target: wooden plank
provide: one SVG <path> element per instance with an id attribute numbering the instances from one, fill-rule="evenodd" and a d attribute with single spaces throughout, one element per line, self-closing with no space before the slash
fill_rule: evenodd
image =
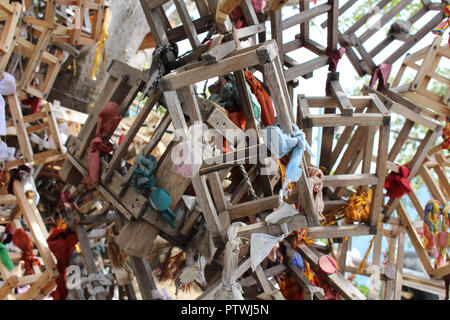
<path id="1" fill-rule="evenodd" d="M 38 249 L 40 255 L 44 261 L 46 269 L 46 273 L 49 279 L 55 279 L 59 275 L 58 271 L 56 267 L 56 260 L 49 248 L 46 240 L 47 238 L 43 231 L 47 230 L 41 226 L 45 226 L 39 213 L 31 207 L 31 203 L 26 196 L 22 185 L 19 181 L 15 180 L 13 184 L 13 191 L 17 199 L 18 199 L 18 203 L 32 234 L 34 242 Z"/>
<path id="2" fill-rule="evenodd" d="M 14 124 L 17 133 L 17 137 L 19 141 L 20 149 L 24 158 L 27 163 L 33 161 L 33 152 L 29 138 L 25 126 L 19 100 L 17 94 L 7 96 L 7 99 L 14 122 Z"/>

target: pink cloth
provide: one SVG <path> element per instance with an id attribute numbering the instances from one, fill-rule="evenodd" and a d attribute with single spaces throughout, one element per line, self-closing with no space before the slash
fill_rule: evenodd
<path id="1" fill-rule="evenodd" d="M 371 78 L 369 85 L 371 87 L 373 87 L 376 81 L 378 80 L 378 83 L 377 90 L 380 90 L 385 87 L 389 78 L 390 73 L 392 69 L 392 65 L 384 63 L 381 63 L 375 70 Z"/>
<path id="2" fill-rule="evenodd" d="M 88 155 L 88 173 L 91 180 L 94 184 L 98 184 L 100 177 L 100 152 L 103 155 L 109 153 L 114 148 L 110 142 L 104 142 L 103 139 L 108 139 L 112 135 L 122 119 L 120 107 L 116 102 L 108 102 L 99 114 L 97 121 L 96 137 L 91 141 L 89 154 Z"/>

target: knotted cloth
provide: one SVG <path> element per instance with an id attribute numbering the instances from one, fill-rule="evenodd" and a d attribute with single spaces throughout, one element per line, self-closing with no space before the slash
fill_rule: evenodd
<path id="1" fill-rule="evenodd" d="M 447 202 L 445 206 L 436 200 L 430 200 L 425 207 L 423 216 L 424 222 L 423 226 L 424 246 L 429 256 L 434 257 L 437 255 L 435 262 L 436 267 L 443 267 L 446 263 L 446 248 L 450 248 L 449 234 L 448 229 L 450 225 L 450 221 L 449 217 L 450 213 L 450 202 Z"/>
<path id="2" fill-rule="evenodd" d="M 378 80 L 378 83 L 377 90 L 382 90 L 386 85 L 389 78 L 390 73 L 392 69 L 392 65 L 384 63 L 381 63 L 375 70 L 372 75 L 369 85 L 371 87 L 373 87 L 376 81 Z"/>
<path id="3" fill-rule="evenodd" d="M 387 195 L 391 198 L 401 198 L 405 194 L 409 194 L 411 191 L 410 181 L 407 179 L 410 173 L 409 169 L 401 165 L 397 165 L 399 169 L 399 173 L 392 171 L 387 177 L 385 182 L 384 187 L 387 191 Z"/>
<path id="4" fill-rule="evenodd" d="M 40 111 L 41 99 L 37 97 L 33 96 L 33 97 L 23 100 L 20 102 L 24 105 L 28 105 L 31 107 L 30 112 L 30 114 L 34 114 L 39 112 Z"/>
<path id="5" fill-rule="evenodd" d="M 16 91 L 16 81 L 13 75 L 10 74 L 6 72 L 3 72 L 0 81 L 0 135 L 5 136 L 6 134 L 6 126 L 5 105 L 6 107 L 5 101 L 3 97 L 3 95 L 11 95 L 15 93 Z"/>
<path id="6" fill-rule="evenodd" d="M 261 120 L 264 126 L 269 126 L 273 125 L 274 119 L 274 111 L 272 103 L 269 95 L 263 87 L 261 83 L 258 79 L 254 77 L 253 73 L 250 71 L 245 71 L 244 73 L 247 84 L 250 86 L 251 91 L 256 97 L 260 105 L 261 109 Z"/>
<path id="7" fill-rule="evenodd" d="M 14 265 L 12 261 L 9 256 L 8 251 L 4 244 L 2 243 L 0 243 L 0 260 L 7 270 L 11 271 L 14 267 Z"/>
<path id="8" fill-rule="evenodd" d="M 73 252 L 78 241 L 78 238 L 76 234 L 66 229 L 57 229 L 53 228 L 47 240 L 50 249 L 55 256 L 57 260 L 57 267 L 59 274 L 58 278 L 56 279 L 57 287 L 51 294 L 54 300 L 65 300 L 67 296 L 68 292 L 66 285 L 66 269 Z"/>
<path id="9" fill-rule="evenodd" d="M 447 116 L 446 119 L 446 124 L 444 128 L 442 130 L 442 134 L 443 140 L 442 145 L 442 149 L 446 150 L 450 150 L 450 116 Z"/>
<path id="10" fill-rule="evenodd" d="M 32 249 L 33 249 L 33 245 L 29 236 L 25 230 L 21 228 L 17 228 L 14 233 L 12 240 L 14 245 L 22 250 L 21 260 L 24 261 L 25 273 L 26 275 L 30 275 L 34 274 L 33 265 L 38 265 L 40 268 L 41 266 L 39 259 L 35 258 Z"/>
<path id="11" fill-rule="evenodd" d="M 278 126 L 271 126 L 267 127 L 266 144 L 273 155 L 280 158 L 292 151 L 289 162 L 286 168 L 285 175 L 285 180 L 282 189 L 285 190 L 290 182 L 297 182 L 301 175 L 302 170 L 300 166 L 302 161 L 303 153 L 306 150 L 312 156 L 312 151 L 305 138 L 304 132 L 298 128 L 294 123 L 293 126 L 294 136 L 291 136 L 285 133 Z"/>
<path id="12" fill-rule="evenodd" d="M 322 213 L 324 209 L 323 195 L 322 193 L 323 185 L 322 181 L 323 177 L 323 172 L 319 168 L 313 167 L 308 167 L 308 182 L 313 192 L 313 196 L 316 210 L 316 214 L 319 220 L 323 220 L 325 219 Z"/>
<path id="13" fill-rule="evenodd" d="M 154 156 L 150 155 L 149 157 L 144 157 L 143 153 L 139 153 L 137 157 L 135 158 L 134 163 L 138 166 L 133 173 L 132 178 L 132 185 L 138 190 L 155 188 L 156 184 L 154 173 L 157 167 L 157 160 Z"/>
<path id="14" fill-rule="evenodd" d="M 230 13 L 230 18 L 234 23 L 235 28 L 238 29 L 242 28 L 247 26 L 240 4 Z M 264 9 L 266 5 L 266 1 L 264 0 L 251 0 L 251 3 L 255 12 L 256 13 L 263 12 Z"/>
<path id="15" fill-rule="evenodd" d="M 222 281 L 214 296 L 214 300 L 244 300 L 242 287 L 238 281 L 233 276 L 238 264 L 240 248 L 243 244 L 241 239 L 238 235 L 238 231 L 240 227 L 245 226 L 245 224 L 241 222 L 233 222 L 227 230 L 228 241 L 225 248 L 224 257 L 224 265 L 222 275 Z"/>
<path id="16" fill-rule="evenodd" d="M 92 183 L 97 184 L 99 183 L 100 173 L 100 154 L 105 155 L 113 150 L 113 145 L 109 141 L 105 142 L 103 141 L 112 135 L 122 119 L 120 107 L 116 102 L 108 102 L 99 114 L 97 121 L 96 137 L 91 141 L 89 154 L 88 155 L 88 173 Z"/>

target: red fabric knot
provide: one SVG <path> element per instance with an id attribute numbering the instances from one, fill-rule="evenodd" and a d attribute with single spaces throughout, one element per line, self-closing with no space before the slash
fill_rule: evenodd
<path id="1" fill-rule="evenodd" d="M 234 23 L 235 28 L 238 29 L 242 28 L 247 26 L 240 4 L 230 13 L 230 18 Z M 252 5 L 255 12 L 256 13 L 263 12 L 266 2 L 265 0 L 251 0 Z"/>
<path id="2" fill-rule="evenodd" d="M 337 70 L 337 66 L 339 61 L 345 54 L 345 49 L 346 48 L 342 47 L 337 50 L 333 50 L 333 51 L 327 48 L 326 51 L 327 56 L 328 54 L 329 60 L 329 66 L 328 70 L 331 72 L 336 72 Z M 330 84 L 330 83 L 327 79 L 326 84 L 326 93 L 327 97 L 332 95 Z"/>
<path id="3" fill-rule="evenodd" d="M 385 182 L 384 187 L 387 191 L 387 195 L 391 198 L 401 198 L 405 194 L 411 193 L 410 181 L 406 178 L 411 174 L 409 169 L 401 165 L 397 165 L 399 169 L 399 173 L 391 172 L 387 177 Z"/>
<path id="4" fill-rule="evenodd" d="M 256 97 L 261 107 L 261 120 L 264 126 L 272 126 L 274 121 L 274 109 L 269 95 L 263 87 L 261 83 L 258 79 L 254 77 L 253 73 L 250 71 L 244 71 L 246 81 L 250 87 L 252 92 Z"/>
<path id="5" fill-rule="evenodd" d="M 32 249 L 33 249 L 33 245 L 29 236 L 25 230 L 21 228 L 15 230 L 12 240 L 14 245 L 21 249 L 22 253 L 21 260 L 24 261 L 25 273 L 26 275 L 30 275 L 34 274 L 33 266 L 36 265 L 41 266 L 39 259 L 35 258 Z"/>
<path id="6" fill-rule="evenodd" d="M 330 61 L 329 62 L 329 68 L 328 70 L 332 72 L 336 72 L 338 63 L 341 58 L 345 55 L 345 49 L 346 48 L 342 47 L 337 50 L 333 50 L 333 51 L 328 48 L 326 49 L 326 53 L 328 56 Z"/>
<path id="7" fill-rule="evenodd" d="M 376 81 L 378 80 L 378 83 L 377 90 L 382 90 L 386 85 L 388 81 L 390 73 L 392 69 L 392 65 L 391 64 L 381 63 L 375 70 L 372 75 L 369 85 L 371 87 L 373 87 Z"/>
<path id="8" fill-rule="evenodd" d="M 120 107 L 116 102 L 108 102 L 99 114 L 97 121 L 96 137 L 91 141 L 89 154 L 88 155 L 88 171 L 89 177 L 94 184 L 98 184 L 100 176 L 100 152 L 103 155 L 113 151 L 113 145 L 109 141 L 105 143 L 103 139 L 108 139 L 112 135 L 122 119 Z"/>
<path id="9" fill-rule="evenodd" d="M 51 294 L 54 300 L 65 300 L 68 294 L 68 291 L 66 285 L 66 269 L 76 244 L 78 243 L 78 239 L 76 233 L 71 232 L 66 229 L 59 229 L 53 228 L 47 240 L 50 249 L 55 256 L 57 260 L 57 267 L 59 274 L 58 278 L 56 279 L 57 287 Z"/>
<path id="10" fill-rule="evenodd" d="M 40 110 L 39 108 L 41 104 L 41 99 L 37 97 L 32 97 L 21 101 L 22 104 L 25 105 L 30 105 L 31 107 L 30 114 L 34 114 L 39 112 Z"/>

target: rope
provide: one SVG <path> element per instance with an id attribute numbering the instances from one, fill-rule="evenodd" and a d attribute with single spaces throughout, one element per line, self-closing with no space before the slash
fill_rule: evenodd
<path id="1" fill-rule="evenodd" d="M 252 200 L 257 200 L 258 198 L 255 191 L 253 187 L 250 179 L 246 170 L 245 169 L 244 165 L 240 164 L 239 167 L 243 177 L 247 185 Z"/>

